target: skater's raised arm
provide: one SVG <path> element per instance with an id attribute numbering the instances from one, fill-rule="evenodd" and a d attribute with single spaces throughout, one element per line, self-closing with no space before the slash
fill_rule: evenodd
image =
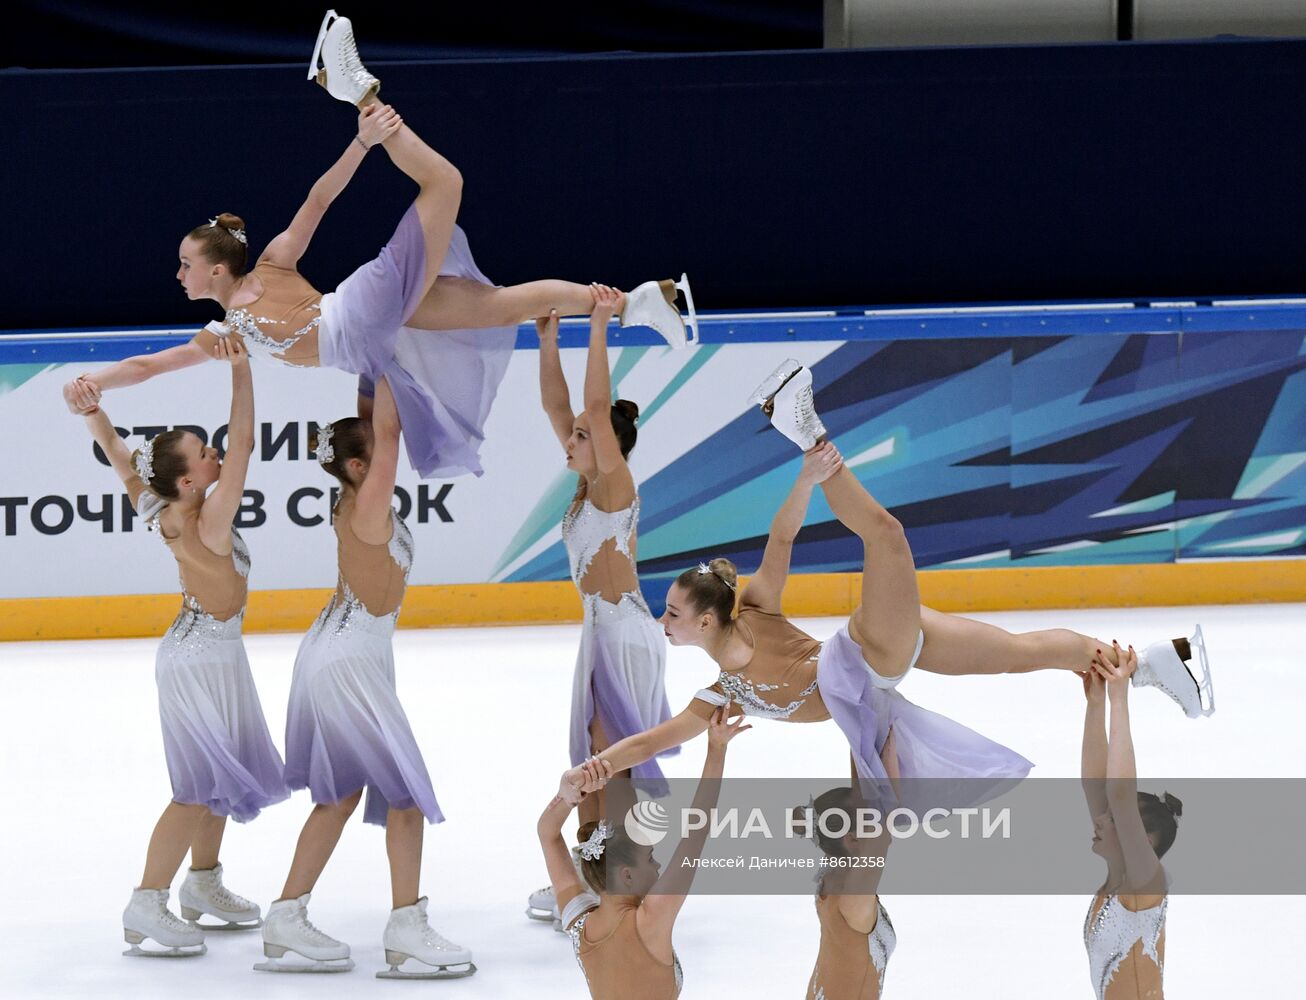
<path id="1" fill-rule="evenodd" d="M 1106 770 L 1106 797 L 1125 862 L 1125 888 L 1134 891 L 1160 891 L 1163 887 L 1160 864 L 1147 833 L 1139 808 L 1136 777 L 1136 764 L 1131 732 L 1128 702 L 1131 676 L 1137 667 L 1137 655 L 1131 647 L 1126 650 L 1113 643 L 1118 663 L 1113 665 L 1102 653 L 1095 656 L 1094 669 L 1105 679 L 1110 707 L 1110 718 Z"/>
<path id="2" fill-rule="evenodd" d="M 625 482 L 612 484 L 624 497 L 611 496 L 607 499 L 623 507 L 633 499 L 634 485 L 611 420 L 612 394 L 607 347 L 607 328 L 612 316 L 620 311 L 624 301 L 622 293 L 605 285 L 593 284 L 591 288 L 595 297 L 595 304 L 590 320 L 590 334 L 584 390 L 584 407 L 589 419 L 590 432 L 599 473 L 606 477 L 620 476 Z"/>
<path id="3" fill-rule="evenodd" d="M 773 519 L 761 564 L 741 593 L 740 604 L 777 614 L 781 609 L 781 599 L 789 571 L 793 544 L 804 522 L 814 488 L 842 468 L 842 457 L 830 441 L 823 441 L 804 454 L 799 474 L 790 494 Z"/>
<path id="4" fill-rule="evenodd" d="M 540 367 L 539 372 L 541 403 L 559 442 L 565 448 L 572 433 L 574 417 L 571 407 L 570 396 L 561 364 L 558 343 L 558 315 L 556 310 L 551 310 L 549 316 L 536 319 L 536 329 L 539 340 Z"/>
<path id="5" fill-rule="evenodd" d="M 317 228 L 329 207 L 349 183 L 371 147 L 386 140 L 400 128 L 402 120 L 392 107 L 372 102 L 360 110 L 358 121 L 358 133 L 334 165 L 317 180 L 287 229 L 271 240 L 258 261 L 293 270 L 308 248 Z"/>
<path id="6" fill-rule="evenodd" d="M 361 540 L 374 544 L 388 542 L 393 531 L 391 510 L 393 501 L 400 444 L 400 422 L 394 398 L 386 378 L 379 378 L 376 383 L 371 425 L 372 431 L 372 445 L 365 478 L 359 488 L 352 516 L 351 527 Z"/>
<path id="7" fill-rule="evenodd" d="M 201 507 L 197 525 L 200 539 L 211 551 L 222 553 L 230 550 L 231 527 L 242 502 L 246 477 L 254 444 L 254 406 L 252 380 L 247 352 L 238 337 L 221 338 L 217 346 L 218 358 L 231 364 L 232 396 L 225 453 L 216 484 Z"/>
<path id="8" fill-rule="evenodd" d="M 652 930 L 670 935 L 673 923 L 691 887 L 698 866 L 688 863 L 701 857 L 709 833 L 705 824 L 681 840 L 654 887 L 641 904 L 647 924 L 641 920 L 640 931 Z M 708 748 L 700 780 L 691 807 L 706 816 L 716 806 L 719 798 L 727 745 L 730 740 L 742 732 L 751 729 L 744 716 L 739 716 L 732 722 L 727 720 L 727 708 L 723 705 L 714 712 L 708 727 Z"/>
<path id="9" fill-rule="evenodd" d="M 555 796 L 542 813 L 537 823 L 537 831 L 550 879 L 560 910 L 576 895 L 585 889 L 578 878 L 570 853 L 562 834 L 562 827 L 575 806 L 560 796 Z M 613 772 L 605 763 L 596 759 L 590 759 L 577 768 L 583 772 L 587 781 L 586 789 L 595 789 L 605 783 Z"/>
<path id="10" fill-rule="evenodd" d="M 1095 819 L 1105 811 L 1108 805 L 1105 789 L 1105 781 L 1107 774 L 1106 697 L 1105 681 L 1094 669 L 1081 674 L 1086 703 L 1081 753 L 1081 782 L 1090 816 Z"/>
<path id="11" fill-rule="evenodd" d="M 690 706 L 674 717 L 645 731 L 624 738 L 596 755 L 610 766 L 614 774 L 627 770 L 650 759 L 660 753 L 689 741 L 709 729 L 709 720 L 696 714 L 693 707 L 700 702 L 693 702 Z M 581 767 L 574 767 L 565 772 L 560 787 L 560 793 L 571 803 L 578 802 L 584 777 Z"/>
<path id="12" fill-rule="evenodd" d="M 113 470 L 125 485 L 140 481 L 133 465 L 129 451 L 106 413 L 97 406 L 84 414 L 87 429 L 106 456 Z"/>
<path id="13" fill-rule="evenodd" d="M 97 404 L 104 390 L 139 384 L 157 375 L 197 365 L 213 357 L 195 340 L 153 354 L 139 355 L 117 362 L 97 372 L 79 376 L 63 386 L 63 397 L 70 411 L 76 413 L 86 412 L 87 408 Z"/>

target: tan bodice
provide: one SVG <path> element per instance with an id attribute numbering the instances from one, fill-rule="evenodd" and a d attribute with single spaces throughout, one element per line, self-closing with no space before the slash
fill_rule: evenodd
<path id="1" fill-rule="evenodd" d="M 892 935 L 891 927 L 880 926 L 880 919 L 887 919 L 882 910 L 878 913 L 876 927 L 869 933 L 863 933 L 850 926 L 839 908 L 839 896 L 817 896 L 815 901 L 820 927 L 820 945 L 815 967 L 808 989 L 807 1000 L 820 997 L 824 1000 L 878 1000 L 881 990 L 883 968 L 887 962 L 886 939 Z"/>
<path id="2" fill-rule="evenodd" d="M 239 334 L 251 355 L 293 366 L 314 367 L 319 365 L 318 329 L 321 319 L 321 294 L 295 270 L 260 261 L 251 273 L 262 283 L 263 295 L 248 305 L 229 309 L 223 323 L 228 330 Z"/>
<path id="3" fill-rule="evenodd" d="M 226 555 L 218 555 L 208 548 L 200 538 L 198 526 L 199 510 L 184 511 L 170 504 L 159 521 L 159 533 L 177 561 L 181 586 L 187 606 L 210 615 L 221 622 L 237 616 L 245 608 L 249 565 L 248 551 L 238 533 L 232 527 L 232 552 Z M 136 476 L 127 484 L 132 503 L 138 507 L 140 498 L 149 488 Z"/>
<path id="4" fill-rule="evenodd" d="M 678 959 L 671 964 L 663 963 L 651 954 L 639 935 L 636 918 L 637 906 L 610 902 L 609 905 L 620 905 L 622 910 L 613 929 L 597 940 L 591 938 L 585 924 L 595 911 L 585 915 L 578 922 L 576 953 L 589 985 L 593 1000 L 674 1000 L 680 993 L 680 973 Z"/>
<path id="5" fill-rule="evenodd" d="M 753 655 L 746 667 L 731 671 L 722 670 L 716 683 L 697 697 L 708 703 L 728 697 L 742 708 L 745 715 L 794 722 L 818 722 L 831 718 L 817 688 L 817 666 L 821 643 L 794 626 L 783 615 L 766 612 L 756 608 L 744 607 L 737 613 L 736 626 L 752 641 Z"/>
<path id="6" fill-rule="evenodd" d="M 337 537 L 339 577 L 337 592 L 343 599 L 356 598 L 372 616 L 380 617 L 399 611 L 404 596 L 407 576 L 412 564 L 413 542 L 411 534 L 397 512 L 391 510 L 392 530 L 391 539 L 387 543 L 370 544 L 358 538 L 350 523 L 353 511 L 353 498 L 342 497 L 335 510 L 334 526 Z"/>

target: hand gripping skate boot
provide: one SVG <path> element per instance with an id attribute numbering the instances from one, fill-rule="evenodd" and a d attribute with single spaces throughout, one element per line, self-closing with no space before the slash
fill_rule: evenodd
<path id="1" fill-rule="evenodd" d="M 772 425 L 805 452 L 814 447 L 827 431 L 814 409 L 811 371 L 790 358 L 782 363 L 767 379 L 762 382 L 750 397 L 750 402 L 760 405 L 762 410 L 770 419 Z"/>
<path id="2" fill-rule="evenodd" d="M 335 10 L 328 10 L 320 28 L 307 76 L 308 80 L 316 80 L 334 98 L 358 106 L 379 92 L 380 81 L 366 70 L 361 62 L 354 39 L 350 19 L 336 15 Z"/>
<path id="3" fill-rule="evenodd" d="M 554 921 L 558 915 L 554 888 L 550 884 L 529 894 L 526 914 L 530 919 L 542 921 Z"/>
<path id="4" fill-rule="evenodd" d="M 255 929 L 261 926 L 261 912 L 258 905 L 227 889 L 222 882 L 223 868 L 220 864 L 209 870 L 189 870 L 180 890 L 179 901 L 183 918 L 205 931 L 218 931 Z M 219 924 L 200 924 L 200 919 L 206 913 L 224 922 Z"/>
<path id="5" fill-rule="evenodd" d="M 306 909 L 311 896 L 307 893 L 295 899 L 277 901 L 271 904 L 262 928 L 264 954 L 270 960 L 253 965 L 257 971 L 323 973 L 345 972 L 354 968 L 349 945 L 336 940 L 317 929 L 308 919 Z M 288 951 L 302 961 L 287 956 Z"/>
<path id="6" fill-rule="evenodd" d="M 186 957 L 202 955 L 207 951 L 202 930 L 178 917 L 167 908 L 169 890 L 135 889 L 123 915 L 124 940 L 132 946 L 123 955 L 138 957 Z M 144 949 L 139 946 L 148 938 L 162 946 L 166 950 Z"/>
<path id="7" fill-rule="evenodd" d="M 472 975 L 477 971 L 470 950 L 447 940 L 429 926 L 427 915 L 427 898 L 423 897 L 415 904 L 393 910 L 385 929 L 383 941 L 388 970 L 377 972 L 377 979 L 437 979 L 460 978 Z M 406 969 L 401 968 L 410 958 L 418 963 L 416 968 Z"/>
<path id="8" fill-rule="evenodd" d="M 680 349 L 699 342 L 697 318 L 687 276 L 683 274 L 679 281 L 667 279 L 642 283 L 626 295 L 625 305 L 620 317 L 620 326 L 647 326 L 659 333 L 673 349 Z M 676 290 L 684 293 L 689 319 L 683 319 L 676 305 Z"/>
<path id="9" fill-rule="evenodd" d="M 1131 680 L 1134 687 L 1151 686 L 1158 688 L 1180 705 L 1189 719 L 1212 714 L 1215 708 L 1210 668 L 1201 628 L 1199 624 L 1190 638 L 1181 638 L 1149 645 L 1139 657 L 1138 666 Z M 1194 676 L 1193 669 L 1194 653 L 1200 677 Z"/>

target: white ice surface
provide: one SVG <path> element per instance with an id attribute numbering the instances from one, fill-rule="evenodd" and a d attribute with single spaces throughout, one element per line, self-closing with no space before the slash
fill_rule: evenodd
<path id="1" fill-rule="evenodd" d="M 465 998 L 578 997 L 587 995 L 566 938 L 523 916 L 525 895 L 545 881 L 533 826 L 566 763 L 566 726 L 577 626 L 401 631 L 396 640 L 400 690 L 449 821 L 427 831 L 424 880 L 435 928 L 473 949 L 480 972 L 468 980 L 407 985 L 375 980 L 389 900 L 383 833 L 354 819 L 313 895 L 312 918 L 324 930 L 351 943 L 357 969 L 341 976 L 278 976 L 250 971 L 261 956 L 258 933 L 210 934 L 207 957 L 181 960 L 124 959 L 119 914 L 140 874 L 147 837 L 169 794 L 155 707 L 152 640 L 0 644 L 2 818 L 0 822 L 0 997 L 230 998 L 246 991 L 266 997 L 385 995 L 407 992 Z M 1306 605 L 998 613 L 981 617 L 1017 631 L 1060 625 L 1139 646 L 1203 622 L 1213 663 L 1219 711 L 1193 722 L 1157 691 L 1139 691 L 1131 701 L 1136 747 L 1144 771 L 1167 775 L 1305 777 Z M 886 897 L 900 941 L 887 972 L 886 998 L 1091 998 L 1080 928 L 1092 885 L 1080 897 Z M 1297 991 L 1299 932 L 1306 920 L 1303 897 L 1175 897 L 1169 905 L 1166 996 L 1189 999 L 1288 995 Z M 808 897 L 693 897 L 676 925 L 676 945 L 687 975 L 684 996 L 801 998 L 813 963 L 818 929 Z M 1077 776 L 1082 698 L 1077 680 L 1054 671 L 1011 677 L 948 678 L 917 671 L 900 688 L 906 695 L 1024 753 L 1044 776 Z M 265 905 L 278 894 L 309 799 L 303 791 L 246 826 L 231 824 L 222 853 L 229 886 Z M 843 775 L 847 752 L 835 725 L 795 726 L 763 722 L 730 745 L 727 775 Z M 297 636 L 252 636 L 246 641 L 270 727 L 279 742 Z M 699 650 L 671 649 L 668 668 L 670 704 L 678 711 L 714 674 Z M 672 777 L 697 777 L 704 751 L 701 741 L 665 767 Z M 819 638 L 828 637 L 842 622 L 817 618 L 799 623 Z"/>

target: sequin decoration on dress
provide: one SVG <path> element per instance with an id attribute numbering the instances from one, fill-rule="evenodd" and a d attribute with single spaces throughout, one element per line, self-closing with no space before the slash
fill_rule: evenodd
<path id="1" fill-rule="evenodd" d="M 240 335 L 250 355 L 290 367 L 300 368 L 313 366 L 298 365 L 284 356 L 295 344 L 319 326 L 321 319 L 319 306 L 313 306 L 320 314 L 313 317 L 307 325 L 291 333 L 283 339 L 276 339 L 265 332 L 264 326 L 286 326 L 286 321 L 263 316 L 253 316 L 248 309 L 238 307 L 228 310 L 222 325 L 229 332 L 234 332 Z"/>
<path id="2" fill-rule="evenodd" d="M 1136 944 L 1142 943 L 1142 956 L 1156 964 L 1158 988 L 1163 974 L 1163 963 L 1160 946 L 1165 924 L 1168 896 L 1155 906 L 1135 911 L 1124 906 L 1117 894 L 1109 894 L 1098 907 L 1098 897 L 1094 898 L 1085 920 L 1084 939 L 1089 961 L 1092 983 L 1098 1000 L 1104 1000 L 1107 990 L 1122 964 L 1126 961 Z"/>

